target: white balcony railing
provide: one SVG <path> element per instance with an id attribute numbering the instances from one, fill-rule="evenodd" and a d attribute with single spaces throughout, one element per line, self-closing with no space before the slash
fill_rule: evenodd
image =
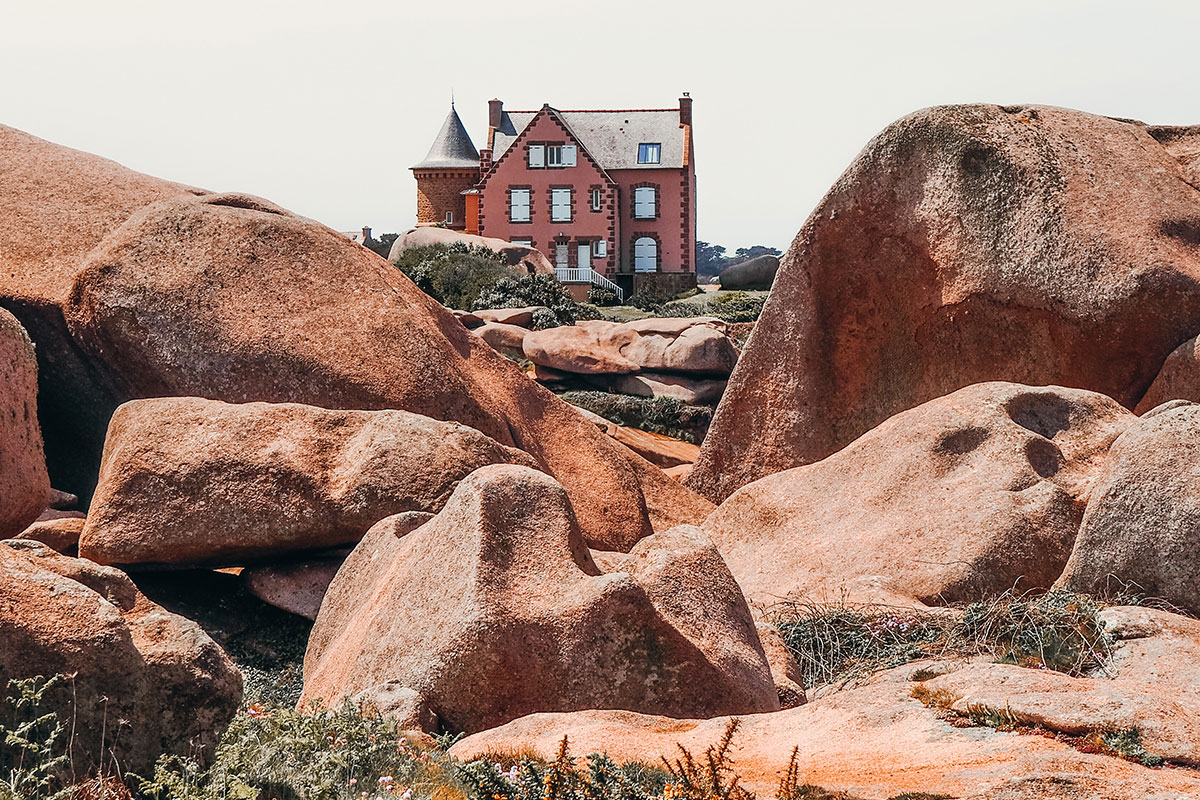
<path id="1" fill-rule="evenodd" d="M 614 292 L 618 298 L 618 302 L 624 302 L 624 292 L 618 285 L 609 279 L 589 268 L 576 268 L 556 267 L 556 276 L 559 281 L 565 283 L 586 283 L 608 289 Z"/>

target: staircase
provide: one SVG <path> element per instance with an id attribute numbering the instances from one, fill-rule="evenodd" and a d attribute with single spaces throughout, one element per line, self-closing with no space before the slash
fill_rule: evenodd
<path id="1" fill-rule="evenodd" d="M 613 291 L 617 296 L 619 302 L 624 302 L 624 291 L 615 283 L 611 280 L 589 268 L 572 268 L 558 267 L 556 271 L 556 278 L 563 283 L 586 283 Z"/>

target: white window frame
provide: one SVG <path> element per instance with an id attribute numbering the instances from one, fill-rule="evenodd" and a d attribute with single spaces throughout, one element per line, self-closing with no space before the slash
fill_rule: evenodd
<path id="1" fill-rule="evenodd" d="M 633 218 L 641 220 L 650 220 L 657 218 L 657 189 L 653 187 L 638 187 L 634 189 Z"/>
<path id="2" fill-rule="evenodd" d="M 569 188 L 551 188 L 551 209 L 550 220 L 553 222 L 571 222 L 573 219 L 573 212 L 571 198 L 572 190 Z M 564 208 L 566 216 L 560 216 Z M 565 195 L 565 202 L 561 200 Z"/>
<path id="3" fill-rule="evenodd" d="M 661 164 L 661 143 L 656 143 L 648 142 L 638 144 L 637 164 Z M 645 158 L 643 158 L 643 152 L 645 152 Z"/>
<path id="4" fill-rule="evenodd" d="M 635 240 L 633 249 L 634 271 L 639 273 L 658 272 L 658 243 L 653 237 L 640 237 Z M 651 248 L 647 253 L 647 248 Z"/>
<path id="5" fill-rule="evenodd" d="M 514 246 L 533 248 L 533 239 L 528 239 L 515 238 L 511 239 L 509 243 Z"/>
<path id="6" fill-rule="evenodd" d="M 593 243 L 593 254 L 595 258 L 605 258 L 607 255 L 607 240 L 598 240 Z"/>
<path id="7" fill-rule="evenodd" d="M 602 190 L 597 188 L 591 189 L 590 206 L 592 211 L 598 211 L 602 210 L 603 200 Z"/>
<path id="8" fill-rule="evenodd" d="M 545 166 L 548 168 L 563 168 L 576 166 L 577 162 L 577 146 L 569 144 L 547 144 L 545 147 Z"/>
<path id="9" fill-rule="evenodd" d="M 452 225 L 454 221 L 453 216 L 453 211 L 445 211 L 444 223 L 448 225 Z"/>
<path id="10" fill-rule="evenodd" d="M 545 146 L 541 144 L 531 144 L 528 148 L 528 165 L 530 169 L 545 168 Z"/>
<path id="11" fill-rule="evenodd" d="M 510 222 L 527 222 L 531 221 L 531 201 L 532 191 L 530 188 L 518 187 L 510 188 L 509 218 Z M 518 197 L 524 197 L 524 203 L 518 203 Z M 524 212 L 523 216 L 519 215 L 518 212 L 522 207 Z"/>

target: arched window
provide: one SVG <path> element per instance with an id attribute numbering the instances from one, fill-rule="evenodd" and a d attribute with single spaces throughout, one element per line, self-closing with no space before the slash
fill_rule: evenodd
<path id="1" fill-rule="evenodd" d="M 640 237 L 634 241 L 634 264 L 635 272 L 656 272 L 658 265 L 657 251 L 658 247 L 656 240 L 650 237 Z"/>

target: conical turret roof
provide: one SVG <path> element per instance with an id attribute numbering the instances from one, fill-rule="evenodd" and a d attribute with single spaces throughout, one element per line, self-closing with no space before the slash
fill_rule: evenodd
<path id="1" fill-rule="evenodd" d="M 409 169 L 470 168 L 479 166 L 479 154 L 472 142 L 452 103 L 450 111 L 424 160 Z"/>

